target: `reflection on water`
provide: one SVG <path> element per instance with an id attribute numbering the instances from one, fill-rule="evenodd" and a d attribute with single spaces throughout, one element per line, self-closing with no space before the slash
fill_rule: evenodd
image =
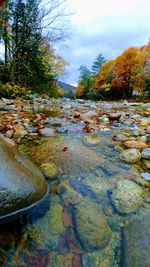
<path id="1" fill-rule="evenodd" d="M 149 246 L 150 235 L 149 218 L 150 218 L 149 205 L 150 199 L 145 197 L 141 200 L 138 194 L 139 187 L 141 188 L 141 181 L 137 171 L 129 165 L 124 164 L 120 159 L 118 150 L 114 146 L 108 133 L 99 134 L 97 145 L 93 146 L 83 140 L 83 133 L 76 135 L 76 131 L 72 130 L 71 136 L 63 136 L 44 140 L 38 145 L 19 147 L 29 153 L 33 160 L 38 164 L 52 161 L 62 169 L 61 173 L 54 179 L 48 181 L 50 188 L 50 192 L 48 198 L 39 206 L 35 208 L 26 216 L 21 217 L 18 221 L 12 222 L 6 225 L 0 225 L 0 266 L 15 267 L 81 267 L 128 267 L 132 266 L 141 267 L 149 267 L 149 258 L 147 246 Z M 121 197 L 116 190 L 116 185 L 119 180 L 129 181 L 137 185 L 137 190 L 134 186 L 128 189 L 128 184 L 122 184 L 121 191 Z M 139 209 L 134 209 L 131 205 L 135 202 L 131 188 L 136 195 L 139 202 Z M 112 195 L 116 193 L 121 198 L 116 201 L 122 201 L 119 207 L 115 204 L 116 198 L 112 203 Z M 130 199 L 124 190 L 124 186 L 131 192 Z M 132 212 L 121 212 L 124 206 Z M 146 259 L 143 263 L 140 253 L 142 253 Z M 136 243 L 133 247 L 134 240 Z"/>

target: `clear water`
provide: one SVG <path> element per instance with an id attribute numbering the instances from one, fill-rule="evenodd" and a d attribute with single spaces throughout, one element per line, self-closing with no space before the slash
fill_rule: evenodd
<path id="1" fill-rule="evenodd" d="M 150 267 L 150 261 L 148 255 L 150 251 L 149 237 L 150 233 L 149 228 L 150 210 L 149 199 L 141 208 L 134 212 L 129 214 L 121 214 L 117 211 L 112 203 L 112 193 L 116 184 L 119 179 L 129 179 L 143 187 L 144 185 L 140 177 L 137 166 L 131 166 L 122 162 L 120 158 L 120 152 L 112 140 L 112 131 L 116 132 L 116 128 L 108 132 L 98 132 L 99 144 L 92 146 L 86 143 L 84 139 L 85 134 L 82 131 L 83 124 L 74 124 L 68 123 L 67 126 L 69 130 L 65 135 L 58 134 L 57 137 L 44 139 L 38 144 L 30 143 L 19 146 L 19 149 L 26 151 L 37 165 L 46 162 L 52 161 L 61 168 L 61 173 L 52 181 L 48 181 L 50 188 L 50 193 L 47 199 L 39 206 L 35 208 L 28 215 L 24 216 L 15 222 L 0 226 L 0 266 L 7 267 L 81 267 L 138 267 Z M 78 223 L 76 214 L 79 204 L 86 199 L 96 204 L 101 208 L 101 212 L 105 217 L 111 232 L 111 237 L 107 245 L 102 248 L 97 248 L 95 239 L 95 245 L 89 246 L 85 243 L 78 230 Z M 67 183 L 71 189 L 68 194 L 57 189 L 61 183 Z M 83 215 L 88 211 L 83 209 Z M 86 229 L 86 224 L 82 227 Z M 132 225 L 132 231 L 129 230 Z M 89 236 L 93 233 L 89 232 Z"/>

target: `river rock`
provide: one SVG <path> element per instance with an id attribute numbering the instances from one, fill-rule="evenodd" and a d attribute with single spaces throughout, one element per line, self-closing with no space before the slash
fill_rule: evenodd
<path id="1" fill-rule="evenodd" d="M 62 199 L 66 202 L 72 205 L 76 204 L 82 201 L 83 199 L 82 195 L 73 189 L 69 184 L 70 183 L 63 181 L 65 182 L 61 182 L 58 187 L 57 190 L 58 195 L 61 196 Z"/>
<path id="2" fill-rule="evenodd" d="M 47 186 L 46 182 L 44 178 L 39 171 L 30 160 L 17 151 L 16 147 L 11 145 L 11 143 L 7 143 L 4 139 L 0 138 L 0 193 L 1 191 L 0 198 L 0 222 L 2 222 L 6 219 L 10 220 L 12 216 L 18 214 L 31 207 L 40 200 L 44 197 L 47 191 Z"/>
<path id="3" fill-rule="evenodd" d="M 71 175 L 79 175 L 82 173 L 88 173 L 93 169 L 102 166 L 106 160 L 105 159 L 105 158 L 94 151 L 93 151 L 86 146 L 76 141 L 68 139 L 64 134 L 64 136 L 60 135 L 62 136 L 53 137 L 42 144 L 41 145 L 32 147 L 30 151 L 30 156 L 40 165 L 44 163 L 53 162 L 62 170 L 64 174 Z"/>
<path id="4" fill-rule="evenodd" d="M 141 157 L 141 154 L 137 149 L 133 148 L 134 149 L 123 150 L 121 154 L 121 157 L 125 162 L 130 163 L 135 163 L 139 161 L 140 161 Z"/>
<path id="5" fill-rule="evenodd" d="M 135 148 L 141 151 L 142 150 L 148 147 L 147 146 L 145 143 L 138 141 L 136 141 L 132 140 L 134 141 L 130 140 L 132 141 L 126 141 L 123 143 L 125 147 L 130 148 Z"/>
<path id="6" fill-rule="evenodd" d="M 40 166 L 40 169 L 43 174 L 45 177 L 45 178 L 49 179 L 53 179 L 57 177 L 59 175 L 60 171 L 60 170 L 55 164 L 51 162 L 52 163 L 45 163 Z"/>
<path id="7" fill-rule="evenodd" d="M 45 137 L 50 137 L 55 136 L 55 132 L 54 129 L 50 128 L 41 128 L 43 129 L 39 129 L 38 132 L 40 136 Z"/>
<path id="8" fill-rule="evenodd" d="M 91 133 L 93 134 L 88 134 L 83 137 L 83 142 L 88 145 L 95 146 L 99 144 L 100 142 L 100 136 L 96 133 Z"/>
<path id="9" fill-rule="evenodd" d="M 140 125 L 144 127 L 148 127 L 146 126 L 150 125 L 150 120 L 146 119 L 142 119 L 140 122 Z"/>
<path id="10" fill-rule="evenodd" d="M 8 138 L 12 138 L 14 134 L 14 130 L 12 129 L 10 130 L 9 130 L 5 133 L 5 137 Z"/>
<path id="11" fill-rule="evenodd" d="M 150 148 L 145 148 L 142 152 L 141 156 L 142 156 L 143 159 L 150 159 Z"/>
<path id="12" fill-rule="evenodd" d="M 131 181 L 122 179 L 117 182 L 115 190 L 113 191 L 112 198 L 112 202 L 115 207 L 118 211 L 120 213 L 126 214 L 131 213 L 138 209 L 142 205 L 143 201 L 143 191 L 141 187 L 137 184 Z"/>
<path id="13" fill-rule="evenodd" d="M 150 240 L 150 209 L 147 209 L 139 212 L 124 229 L 123 232 L 123 239 L 124 237 L 123 243 L 124 245 L 123 252 L 124 250 L 122 262 L 122 267 L 149 267 L 150 265 L 150 244 L 149 246 Z"/>
<path id="14" fill-rule="evenodd" d="M 119 120 L 122 115 L 122 113 L 120 112 L 117 112 L 113 113 L 108 113 L 107 115 L 110 120 Z"/>
<path id="15" fill-rule="evenodd" d="M 76 208 L 75 220 L 76 224 L 77 232 L 79 236 L 84 248 L 89 251 L 92 249 L 100 249 L 100 250 L 106 247 L 110 240 L 112 235 L 111 231 L 108 225 L 107 220 L 104 214 L 102 213 L 101 206 L 99 205 L 87 198 L 85 198 Z"/>

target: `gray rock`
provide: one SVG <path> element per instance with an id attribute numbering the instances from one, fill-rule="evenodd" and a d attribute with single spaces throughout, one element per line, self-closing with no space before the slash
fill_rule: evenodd
<path id="1" fill-rule="evenodd" d="M 150 159 L 150 148 L 147 148 L 143 150 L 141 155 L 143 159 Z"/>
<path id="2" fill-rule="evenodd" d="M 120 213 L 131 213 L 138 209 L 142 205 L 143 201 L 143 191 L 141 187 L 137 184 L 131 181 L 122 179 L 117 182 L 115 190 L 113 191 L 112 198 L 112 202 L 115 207 L 118 211 Z"/>
<path id="3" fill-rule="evenodd" d="M 140 212 L 135 218 L 134 216 L 133 220 L 124 228 L 123 234 L 124 232 L 124 238 L 123 242 L 124 246 L 124 252 L 122 262 L 122 267 L 149 267 L 150 265 L 150 209 L 147 210 L 141 211 Z"/>
<path id="4" fill-rule="evenodd" d="M 12 138 L 14 134 L 14 130 L 12 129 L 10 130 L 9 130 L 5 133 L 5 137 L 8 138 Z"/>
<path id="5" fill-rule="evenodd" d="M 60 127 L 59 129 L 58 127 L 56 131 L 61 134 L 67 133 L 68 132 L 68 128 L 66 127 Z"/>
<path id="6" fill-rule="evenodd" d="M 43 137 L 50 137 L 55 136 L 55 132 L 54 129 L 50 128 L 42 128 L 44 129 L 39 129 L 38 131 L 39 135 L 41 135 Z"/>
<path id="7" fill-rule="evenodd" d="M 14 216 L 16 216 L 26 210 L 33 206 L 34 204 L 39 202 L 45 195 L 47 191 L 47 186 L 46 182 L 44 178 L 39 171 L 33 164 L 30 160 L 17 151 L 16 147 L 7 142 L 1 138 L 0 141 L 0 193 L 1 191 L 0 198 L 0 222 L 4 222 L 4 220 L 10 219 Z"/>
<path id="8" fill-rule="evenodd" d="M 14 100 L 10 99 L 2 98 L 3 103 L 7 105 L 13 105 L 14 104 Z"/>
<path id="9" fill-rule="evenodd" d="M 105 216 L 102 212 L 101 210 L 101 206 L 93 202 L 90 199 L 86 198 L 76 207 L 76 210 L 75 219 L 76 223 L 77 231 L 81 241 L 82 242 L 85 249 L 89 251 L 92 249 L 100 249 L 100 250 L 106 247 L 110 240 L 112 235 L 111 231 L 108 225 L 107 220 Z"/>

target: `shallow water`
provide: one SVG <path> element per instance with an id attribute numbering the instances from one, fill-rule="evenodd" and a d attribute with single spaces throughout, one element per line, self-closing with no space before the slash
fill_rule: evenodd
<path id="1" fill-rule="evenodd" d="M 125 164 L 120 158 L 120 152 L 112 140 L 112 132 L 116 132 L 115 126 L 111 131 L 98 132 L 99 143 L 94 146 L 85 142 L 84 138 L 85 134 L 82 131 L 83 124 L 74 124 L 68 123 L 68 134 L 57 134 L 57 136 L 43 139 L 37 144 L 31 143 L 20 145 L 19 149 L 25 151 L 38 166 L 43 163 L 52 161 L 61 169 L 61 173 L 53 181 L 49 180 L 50 193 L 47 199 L 39 206 L 35 208 L 26 216 L 21 217 L 18 221 L 0 226 L 0 266 L 5 267 L 81 267 L 150 267 L 150 261 L 149 256 L 150 246 L 148 239 L 150 233 L 148 220 L 150 219 L 150 207 L 149 200 L 137 210 L 128 214 L 119 213 L 112 202 L 112 194 L 118 180 L 123 179 L 128 179 L 144 188 L 144 183 L 142 183 L 138 170 L 135 166 Z M 103 232 L 96 231 L 93 219 L 99 220 L 96 213 L 92 213 L 92 206 L 100 209 L 100 216 L 103 218 L 105 227 Z M 104 231 L 108 232 L 102 239 L 108 238 L 108 242 L 99 239 L 98 235 L 102 235 Z M 86 217 L 87 210 L 90 213 L 87 218 L 87 223 L 84 219 L 84 213 Z M 84 237 L 84 230 L 89 232 L 88 237 Z M 147 220 L 143 227 L 143 220 Z M 130 230 L 132 225 L 132 233 Z"/>

